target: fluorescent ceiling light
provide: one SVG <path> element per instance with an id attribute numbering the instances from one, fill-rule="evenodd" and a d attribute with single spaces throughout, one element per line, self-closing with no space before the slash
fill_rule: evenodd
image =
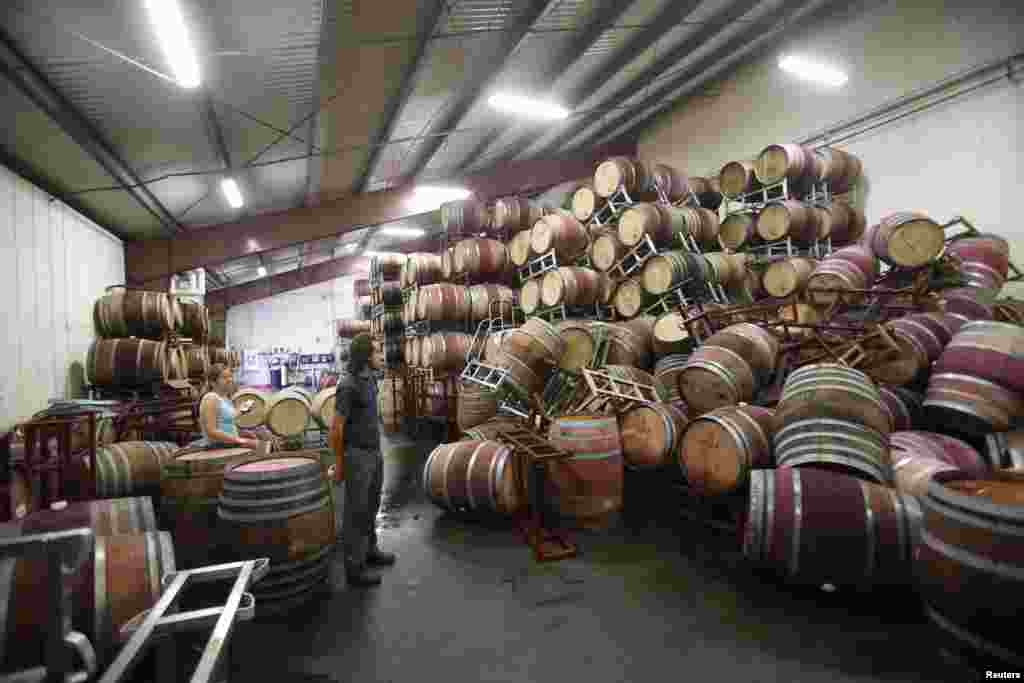
<path id="1" fill-rule="evenodd" d="M 221 189 L 231 207 L 237 209 L 242 207 L 244 202 L 239 188 L 236 182 L 233 178 L 224 178 L 221 182 Z"/>
<path id="2" fill-rule="evenodd" d="M 200 84 L 200 77 L 197 59 L 184 22 L 184 18 L 177 0 L 145 0 L 145 4 L 162 50 L 179 85 L 185 88 L 197 88 Z"/>
<path id="3" fill-rule="evenodd" d="M 519 95 L 500 93 L 489 98 L 488 103 L 493 108 L 530 118 L 549 120 L 563 120 L 569 117 L 569 110 L 557 104 Z"/>
<path id="4" fill-rule="evenodd" d="M 801 57 L 792 55 L 783 57 L 779 61 L 779 67 L 785 71 L 805 80 L 823 84 L 832 87 L 838 87 L 843 85 L 849 80 L 846 74 L 830 66 Z"/>
<path id="5" fill-rule="evenodd" d="M 415 228 L 389 227 L 384 227 L 379 230 L 380 235 L 388 235 L 404 237 L 413 237 L 422 236 L 426 233 L 423 229 Z"/>
<path id="6" fill-rule="evenodd" d="M 356 242 L 352 242 L 343 246 L 344 250 L 351 251 L 357 248 L 358 244 Z"/>
<path id="7" fill-rule="evenodd" d="M 413 191 L 413 195 L 408 204 L 411 210 L 418 213 L 436 210 L 443 204 L 447 202 L 464 200 L 473 195 L 471 191 L 464 188 L 444 186 L 416 186 Z"/>
<path id="8" fill-rule="evenodd" d="M 259 266 L 257 270 L 259 277 L 265 277 L 267 274 L 267 269 L 262 265 L 260 266 Z"/>

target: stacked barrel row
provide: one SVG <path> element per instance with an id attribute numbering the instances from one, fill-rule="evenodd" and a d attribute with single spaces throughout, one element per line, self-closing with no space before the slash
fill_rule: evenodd
<path id="1" fill-rule="evenodd" d="M 138 387 L 170 379 L 203 378 L 209 363 L 207 341 L 209 326 L 207 309 L 203 305 L 181 300 L 167 293 L 119 288 L 113 288 L 95 302 L 93 316 L 98 338 L 92 343 L 87 357 L 86 370 L 90 384 L 98 386 Z M 178 343 L 177 337 L 189 340 Z"/>

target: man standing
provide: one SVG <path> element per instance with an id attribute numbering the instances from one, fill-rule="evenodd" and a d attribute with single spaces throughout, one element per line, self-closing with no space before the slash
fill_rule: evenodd
<path id="1" fill-rule="evenodd" d="M 376 382 L 370 370 L 375 363 L 369 334 L 360 334 L 354 338 L 350 346 L 348 363 L 338 380 L 336 394 L 336 434 L 332 440 L 338 462 L 338 476 L 343 478 L 345 491 L 343 542 L 348 583 L 357 586 L 370 586 L 379 584 L 381 580 L 379 576 L 368 571 L 368 565 L 393 565 L 396 556 L 381 551 L 378 546 L 375 525 L 381 496 L 383 464 L 380 449 L 379 421 Z"/>

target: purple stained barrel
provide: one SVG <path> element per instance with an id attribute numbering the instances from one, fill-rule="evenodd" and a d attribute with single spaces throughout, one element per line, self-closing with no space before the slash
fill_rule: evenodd
<path id="1" fill-rule="evenodd" d="M 949 314 L 956 314 L 964 317 L 969 320 L 992 320 L 995 316 L 994 302 L 997 294 L 995 290 L 972 287 L 964 287 L 941 291 L 941 301 L 945 312 Z"/>
<path id="2" fill-rule="evenodd" d="M 982 436 L 992 432 L 1007 431 L 1024 413 L 1024 396 L 992 382 L 970 375 L 955 373 L 944 373 L 934 372 L 930 378 L 923 406 L 929 419 L 933 424 L 942 426 L 945 431 L 962 434 Z"/>
<path id="3" fill-rule="evenodd" d="M 573 454 L 571 458 L 550 464 L 547 477 L 548 493 L 556 503 L 559 513 L 582 527 L 591 528 L 606 527 L 622 507 L 623 495 L 623 467 L 622 444 L 617 417 L 608 415 L 565 415 L 552 420 L 549 432 L 549 440 L 554 447 Z"/>
<path id="4" fill-rule="evenodd" d="M 912 550 L 917 534 L 915 519 L 916 500 L 897 491 L 838 473 L 802 468 L 752 471 L 748 512 L 742 527 L 743 554 L 753 562 L 771 567 L 795 583 L 849 585 L 901 585 L 910 583 Z"/>
<path id="5" fill-rule="evenodd" d="M 879 385 L 879 393 L 881 397 L 883 406 L 892 418 L 893 429 L 897 431 L 911 430 L 922 421 L 922 405 L 923 397 L 917 393 L 903 387 L 884 385 Z"/>
<path id="6" fill-rule="evenodd" d="M 962 440 L 943 434 L 925 431 L 909 430 L 890 434 L 890 449 L 902 451 L 941 461 L 957 469 L 976 476 L 983 476 L 990 468 L 978 451 Z"/>
<path id="7" fill-rule="evenodd" d="M 917 316 L 911 315 L 890 321 L 887 326 L 896 334 L 905 338 L 925 355 L 930 363 L 938 360 L 945 346 L 941 337 L 930 323 L 922 320 Z"/>
<path id="8" fill-rule="evenodd" d="M 511 515 L 519 511 L 523 502 L 514 476 L 512 451 L 507 445 L 491 440 L 472 440 L 440 445 L 430 455 L 423 470 L 423 487 L 426 494 L 434 503 L 448 510 L 464 510 L 476 513 Z"/>
<path id="9" fill-rule="evenodd" d="M 982 233 L 972 237 L 958 239 L 949 243 L 946 248 L 947 253 L 954 255 L 964 264 L 983 264 L 1005 280 L 1008 275 L 1009 265 L 1009 244 L 1002 236 Z"/>
<path id="10" fill-rule="evenodd" d="M 990 321 L 974 321 L 963 326 L 945 348 L 935 367 L 936 372 L 962 373 L 989 380 L 1017 392 L 1024 392 L 1024 328 L 1013 324 Z"/>

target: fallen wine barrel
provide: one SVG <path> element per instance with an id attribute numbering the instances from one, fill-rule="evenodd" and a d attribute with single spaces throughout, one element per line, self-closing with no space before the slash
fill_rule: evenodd
<path id="1" fill-rule="evenodd" d="M 645 291 L 656 296 L 670 291 L 690 281 L 703 280 L 704 276 L 703 257 L 699 254 L 695 254 L 688 251 L 669 251 L 652 257 L 645 262 L 640 277 L 640 281 Z"/>
<path id="2" fill-rule="evenodd" d="M 418 293 L 416 308 L 417 319 L 431 321 L 453 321 L 457 322 L 468 320 L 471 315 L 471 304 L 468 287 L 447 283 L 439 283 L 421 287 Z"/>
<path id="3" fill-rule="evenodd" d="M 515 234 L 507 244 L 510 259 L 515 266 L 522 267 L 526 265 L 528 261 L 537 255 L 531 249 L 531 243 L 532 229 L 527 229 Z"/>
<path id="4" fill-rule="evenodd" d="M 610 197 L 620 190 L 624 190 L 635 200 L 646 198 L 654 198 L 656 194 L 655 177 L 650 167 L 641 161 L 624 157 L 612 157 L 598 165 L 594 175 L 594 188 L 598 196 L 605 198 Z"/>
<path id="5" fill-rule="evenodd" d="M 818 235 L 818 226 L 817 219 L 810 206 L 797 201 L 788 200 L 770 202 L 759 214 L 756 228 L 759 236 L 768 243 L 790 238 L 795 242 L 806 243 L 814 241 Z"/>
<path id="6" fill-rule="evenodd" d="M 467 275 L 471 277 L 497 281 L 502 281 L 509 277 L 513 267 L 507 248 L 503 243 L 497 240 L 476 238 L 459 241 L 455 246 L 452 253 L 452 272 L 457 275 Z"/>
<path id="7" fill-rule="evenodd" d="M 925 497 L 932 478 L 939 472 L 960 472 L 956 467 L 945 462 L 909 451 L 892 449 L 890 453 L 894 477 L 894 485 L 896 489 L 906 494 L 921 497 Z"/>
<path id="8" fill-rule="evenodd" d="M 757 389 L 758 383 L 748 359 L 725 347 L 704 344 L 696 349 L 689 357 L 679 379 L 680 392 L 687 403 L 696 414 L 702 414 L 721 407 L 751 401 Z"/>
<path id="9" fill-rule="evenodd" d="M 732 254 L 724 252 L 711 252 L 703 254 L 703 258 L 707 265 L 705 273 L 705 279 L 708 283 L 721 285 L 726 288 L 733 288 L 743 284 L 746 274 L 746 265 L 748 257 L 746 254 Z"/>
<path id="10" fill-rule="evenodd" d="M 591 263 L 596 270 L 606 273 L 622 260 L 629 248 L 620 240 L 617 232 L 609 230 L 596 235 L 593 239 L 589 251 Z"/>
<path id="11" fill-rule="evenodd" d="M 655 364 L 653 374 L 660 384 L 668 389 L 668 401 L 678 406 L 683 403 L 681 394 L 679 390 L 679 376 L 688 358 L 688 354 L 670 354 L 662 357 Z"/>
<path id="12" fill-rule="evenodd" d="M 718 179 L 722 194 L 731 198 L 753 191 L 758 188 L 759 184 L 755 172 L 756 160 L 745 161 L 730 161 L 723 166 L 719 173 Z"/>
<path id="13" fill-rule="evenodd" d="M 754 371 L 759 383 L 766 381 L 773 375 L 781 348 L 780 342 L 776 336 L 761 326 L 750 323 L 737 323 L 724 328 L 706 339 L 704 345 L 724 347 L 749 360 L 751 367 Z"/>
<path id="14" fill-rule="evenodd" d="M 367 320 L 349 319 L 338 319 L 336 323 L 337 336 L 344 338 L 352 338 L 360 334 L 365 333 L 369 334 L 371 331 L 371 321 Z"/>
<path id="15" fill-rule="evenodd" d="M 965 237 L 954 240 L 946 246 L 946 253 L 956 257 L 962 264 L 962 271 L 968 271 L 975 270 L 980 268 L 989 272 L 1000 287 L 1005 282 L 1009 273 L 1009 261 L 1010 251 L 1008 242 L 1002 237 L 998 235 L 981 233 L 971 237 Z"/>
<path id="16" fill-rule="evenodd" d="M 603 326 L 608 339 L 606 360 L 608 364 L 632 366 L 639 368 L 645 368 L 650 367 L 651 363 L 653 329 L 656 321 L 654 317 L 642 316 L 632 320 L 615 323 L 593 323 L 594 326 Z"/>
<path id="17" fill-rule="evenodd" d="M 835 251 L 833 255 L 819 262 L 805 285 L 806 297 L 810 304 L 820 307 L 828 307 L 837 303 L 856 304 L 866 299 L 863 291 L 870 288 L 871 282 L 865 276 L 864 272 L 855 265 L 846 260 L 835 257 Z"/>
<path id="18" fill-rule="evenodd" d="M 793 582 L 818 586 L 825 584 L 859 586 L 908 584 L 913 577 L 912 562 L 914 544 L 919 535 L 917 502 L 914 497 L 842 474 L 813 469 L 782 468 L 773 470 L 756 470 L 751 473 L 749 510 L 743 525 L 743 553 L 751 562 L 770 566 Z"/>
<path id="19" fill-rule="evenodd" d="M 1024 656 L 1015 629 L 1024 605 L 1024 563 L 1020 551 L 1020 539 L 1024 532 L 1024 483 L 1020 473 L 994 472 L 980 479 L 958 472 L 940 472 L 935 475 L 921 504 L 923 509 L 922 541 L 915 554 L 915 567 L 919 590 L 925 603 L 925 611 L 943 636 L 942 642 L 981 666 L 1002 670 L 1008 665 L 1020 669 L 1024 664 Z"/>
<path id="20" fill-rule="evenodd" d="M 517 358 L 530 367 L 556 366 L 565 351 L 565 342 L 560 336 L 556 327 L 541 318 L 531 317 L 520 327 L 512 330 L 503 338 L 501 349 L 507 354 Z"/>
<path id="21" fill-rule="evenodd" d="M 601 281 L 604 276 L 592 269 L 579 267 L 561 267 L 546 273 L 541 281 L 541 300 L 545 307 L 550 307 L 562 304 L 573 306 L 580 305 L 592 305 L 598 302 L 601 292 Z"/>
<path id="22" fill-rule="evenodd" d="M 904 337 L 917 347 L 930 363 L 939 359 L 949 339 L 943 340 L 943 336 L 939 333 L 933 320 L 921 314 L 903 316 L 885 324 L 895 335 Z"/>
<path id="23" fill-rule="evenodd" d="M 1007 432 L 1024 413 L 1024 396 L 995 383 L 971 375 L 935 372 L 930 376 L 923 406 L 926 414 L 932 424 L 942 426 L 945 431 L 979 437 L 994 432 Z"/>
<path id="24" fill-rule="evenodd" d="M 137 386 L 167 380 L 167 356 L 165 343 L 140 339 L 96 339 L 89 348 L 86 365 L 89 382 L 94 385 L 103 386 Z"/>
<path id="25" fill-rule="evenodd" d="M 264 424 L 266 415 L 267 405 L 271 395 L 267 392 L 251 388 L 241 388 L 232 397 L 232 401 L 236 409 L 235 423 L 239 428 L 254 428 Z"/>
<path id="26" fill-rule="evenodd" d="M 490 229 L 491 225 L 491 220 L 485 205 L 474 199 L 470 199 L 447 202 L 441 205 L 441 222 L 443 230 L 450 236 L 454 237 L 475 235 Z"/>
<path id="27" fill-rule="evenodd" d="M 268 557 L 271 565 L 266 575 L 250 587 L 262 614 L 279 614 L 308 601 L 328 582 L 331 552 L 336 538 L 334 506 L 325 472 L 319 459 L 306 456 L 282 456 L 229 465 L 225 470 L 223 487 L 217 511 L 217 522 L 222 526 L 226 547 L 237 560 Z"/>
<path id="28" fill-rule="evenodd" d="M 585 254 L 590 243 L 585 226 L 568 212 L 548 214 L 535 223 L 530 233 L 530 248 L 533 253 L 540 255 L 553 250 L 557 259 L 560 264 L 569 264 Z"/>
<path id="29" fill-rule="evenodd" d="M 815 167 L 813 153 L 810 149 L 797 144 L 772 144 L 763 149 L 757 158 L 754 169 L 757 180 L 764 185 L 769 185 L 778 183 L 785 179 L 792 183 L 803 185 L 808 179 L 813 178 Z"/>
<path id="30" fill-rule="evenodd" d="M 494 392 L 476 383 L 467 381 L 462 383 L 459 389 L 456 401 L 457 409 L 457 423 L 460 430 L 465 431 L 487 422 L 497 414 L 497 398 Z"/>
<path id="31" fill-rule="evenodd" d="M 918 268 L 931 262 L 940 254 L 944 246 L 944 232 L 940 225 L 921 212 L 904 212 L 892 214 L 883 218 L 871 233 L 871 248 L 880 259 L 893 266 L 909 268 Z"/>
<path id="32" fill-rule="evenodd" d="M 621 415 L 620 422 L 623 458 L 626 466 L 640 469 L 666 466 L 672 464 L 688 421 L 685 414 L 677 408 L 667 403 L 658 403 L 634 406 Z"/>
<path id="33" fill-rule="evenodd" d="M 612 305 L 619 316 L 626 319 L 632 318 L 640 314 L 645 307 L 655 303 L 655 298 L 646 291 L 639 278 L 632 278 L 620 282 L 615 292 Z"/>
<path id="34" fill-rule="evenodd" d="M 703 338 L 710 336 L 711 332 L 706 320 L 702 319 L 687 323 L 687 317 L 676 310 L 658 317 L 653 329 L 652 343 L 654 352 L 660 355 L 670 354 L 689 353 L 695 343 L 693 332 Z M 698 311 L 691 309 L 687 311 L 694 316 L 700 315 Z"/>
<path id="35" fill-rule="evenodd" d="M 943 434 L 924 431 L 909 430 L 891 433 L 889 440 L 890 450 L 897 450 L 939 461 L 973 476 L 985 476 L 991 468 L 978 451 L 962 440 Z"/>
<path id="36" fill-rule="evenodd" d="M 140 534 L 159 531 L 151 496 L 142 496 L 68 503 L 54 503 L 51 508 L 32 512 L 21 520 L 21 534 L 26 535 L 44 533 L 86 527 L 91 528 L 95 537 L 103 537 Z"/>
<path id="37" fill-rule="evenodd" d="M 992 321 L 995 317 L 995 310 L 997 291 L 975 287 L 958 288 L 942 290 L 940 294 L 940 302 L 944 311 L 948 314 L 958 315 L 970 321 Z"/>
<path id="38" fill-rule="evenodd" d="M 216 448 L 212 449 L 184 449 L 169 462 L 164 464 L 160 489 L 160 505 L 161 519 L 174 536 L 182 565 L 189 568 L 212 563 L 208 560 L 221 560 L 223 550 L 217 524 L 216 510 L 226 466 L 251 457 L 255 451 L 245 448 Z"/>
<path id="39" fill-rule="evenodd" d="M 785 298 L 802 291 L 816 268 L 817 262 L 810 258 L 798 257 L 792 257 L 786 259 L 773 262 L 765 270 L 762 277 L 763 287 L 772 297 Z"/>
<path id="40" fill-rule="evenodd" d="M 885 485 L 891 485 L 894 480 L 888 449 L 888 435 L 850 421 L 825 418 L 809 418 L 793 421 L 775 432 L 772 440 L 777 467 L 811 467 L 832 470 Z"/>
<path id="41" fill-rule="evenodd" d="M 492 213 L 492 226 L 495 232 L 506 232 L 512 234 L 529 228 L 546 213 L 543 208 L 534 204 L 524 197 L 507 197 L 495 200 Z M 590 216 L 580 219 L 581 221 L 589 220 Z"/>
<path id="42" fill-rule="evenodd" d="M 267 400 L 264 423 L 275 436 L 286 437 L 298 435 L 304 431 L 309 421 L 311 410 L 311 402 L 308 392 L 303 392 L 293 387 L 289 387 L 274 394 Z"/>
<path id="43" fill-rule="evenodd" d="M 923 396 L 903 387 L 882 385 L 878 386 L 880 398 L 886 411 L 890 416 L 894 432 L 912 430 L 923 422 L 923 410 L 922 406 Z"/>
<path id="44" fill-rule="evenodd" d="M 336 402 L 336 395 L 337 385 L 322 389 L 315 395 L 311 404 L 311 414 L 316 422 L 324 429 L 329 429 L 334 419 Z"/>
<path id="45" fill-rule="evenodd" d="M 473 340 L 471 335 L 453 332 L 446 332 L 433 334 L 423 338 L 420 354 L 420 364 L 424 367 L 430 367 L 442 372 L 450 370 L 461 369 L 466 363 L 466 358 Z"/>
<path id="46" fill-rule="evenodd" d="M 508 287 L 498 284 L 477 284 L 469 287 L 468 292 L 470 303 L 471 316 L 473 320 L 478 321 L 496 318 L 503 318 L 511 315 L 515 299 L 515 291 Z"/>
<path id="47" fill-rule="evenodd" d="M 757 234 L 757 213 L 730 213 L 720 225 L 718 237 L 720 244 L 723 249 L 739 250 L 753 242 Z"/>
<path id="48" fill-rule="evenodd" d="M 379 380 L 377 389 L 378 411 L 382 430 L 386 433 L 394 433 L 400 431 L 402 427 L 402 419 L 405 414 L 403 406 L 403 380 L 399 377 L 391 376 Z"/>
<path id="49" fill-rule="evenodd" d="M 542 293 L 541 284 L 541 279 L 536 278 L 525 281 L 519 291 L 519 299 L 520 305 L 525 315 L 533 315 L 541 306 L 541 297 Z"/>
<path id="50" fill-rule="evenodd" d="M 548 437 L 552 446 L 572 454 L 570 458 L 549 464 L 546 485 L 549 497 L 562 517 L 582 528 L 606 528 L 622 508 L 623 498 L 623 467 L 622 442 L 616 416 L 600 415 L 565 415 L 552 419 Z"/>
<path id="51" fill-rule="evenodd" d="M 962 326 L 945 347 L 934 368 L 935 373 L 962 373 L 997 383 L 1015 392 L 1024 393 L 1024 328 L 1016 325 L 991 321 L 972 321 Z"/>
<path id="52" fill-rule="evenodd" d="M 897 349 L 888 351 L 861 364 L 858 368 L 877 382 L 886 382 L 898 385 L 910 384 L 928 370 L 930 364 L 926 348 L 904 330 L 887 325 L 891 332 L 890 336 Z"/>
<path id="53" fill-rule="evenodd" d="M 470 440 L 440 445 L 432 451 L 424 466 L 423 475 L 423 490 L 427 497 L 440 507 L 448 510 L 511 516 L 523 509 L 524 501 L 516 481 L 514 456 L 511 447 L 494 440 Z"/>
<path id="54" fill-rule="evenodd" d="M 83 458 L 85 480 L 93 482 L 95 497 L 103 499 L 136 496 L 159 496 L 163 465 L 172 460 L 174 453 L 179 450 L 178 444 L 166 442 L 127 441 L 96 448 L 95 463 L 89 463 L 88 455 Z"/>
<path id="55" fill-rule="evenodd" d="M 604 204 L 604 199 L 599 197 L 592 186 L 586 185 L 578 188 L 574 193 L 571 201 L 573 216 L 582 223 L 588 223 Z"/>
<path id="56" fill-rule="evenodd" d="M 1024 469 L 1024 431 L 1016 430 L 1011 432 L 999 433 L 993 433 L 986 436 L 986 442 L 988 463 L 992 469 L 1006 469 L 1013 468 Z"/>
<path id="57" fill-rule="evenodd" d="M 99 336 L 107 338 L 124 338 L 133 337 L 161 339 L 176 329 L 174 313 L 171 300 L 166 293 L 123 289 L 117 288 L 96 300 L 94 307 L 94 323 Z"/>
<path id="58" fill-rule="evenodd" d="M 699 416 L 691 422 L 683 435 L 678 451 L 677 460 L 683 475 L 691 488 L 700 495 L 713 496 L 733 493 L 748 486 L 751 471 L 775 467 L 775 462 L 772 456 L 772 411 L 766 408 L 748 405 L 720 407 Z"/>
<path id="59" fill-rule="evenodd" d="M 796 421 L 814 418 L 823 418 L 851 422 L 868 427 L 886 436 L 892 431 L 892 422 L 875 385 L 864 373 L 843 365 L 826 363 L 803 366 L 792 372 L 785 382 L 781 399 L 776 409 L 776 432 Z"/>
<path id="60" fill-rule="evenodd" d="M 559 367 L 566 370 L 575 371 L 590 367 L 597 347 L 591 327 L 590 322 L 586 320 L 575 320 L 571 319 L 557 323 L 557 329 L 561 338 L 565 341 L 566 348 L 559 361 Z"/>
<path id="61" fill-rule="evenodd" d="M 858 157 L 848 152 L 829 147 L 814 150 L 814 172 L 817 182 L 827 182 L 830 192 L 834 194 L 842 194 L 848 192 L 860 179 L 862 171 L 862 163 Z"/>

